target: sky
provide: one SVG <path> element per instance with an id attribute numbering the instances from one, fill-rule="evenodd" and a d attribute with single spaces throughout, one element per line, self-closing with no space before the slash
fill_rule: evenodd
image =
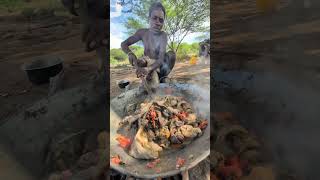
<path id="1" fill-rule="evenodd" d="M 128 15 L 124 13 L 122 13 L 122 8 L 118 3 L 117 5 L 117 0 L 111 0 L 110 5 L 110 49 L 116 48 L 120 48 L 120 46 L 121 42 L 125 40 L 126 37 L 124 23 L 128 17 Z M 200 33 L 194 33 L 187 35 L 183 42 L 189 43 L 198 42 L 195 38 L 202 34 Z"/>

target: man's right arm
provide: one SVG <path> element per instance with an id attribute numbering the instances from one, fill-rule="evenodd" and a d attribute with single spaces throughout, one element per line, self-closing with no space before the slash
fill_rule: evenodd
<path id="1" fill-rule="evenodd" d="M 137 57 L 133 58 L 129 56 L 135 56 L 133 52 L 130 50 L 129 46 L 136 43 L 137 42 L 141 40 L 142 40 L 143 32 L 144 34 L 144 29 L 141 29 L 139 30 L 132 36 L 127 39 L 121 43 L 121 48 L 129 57 L 129 61 L 131 59 L 133 59 L 133 62 L 132 62 L 135 67 L 137 66 L 136 58 Z"/>

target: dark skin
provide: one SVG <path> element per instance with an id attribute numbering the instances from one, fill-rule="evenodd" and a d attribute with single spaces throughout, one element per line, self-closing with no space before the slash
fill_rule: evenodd
<path id="1" fill-rule="evenodd" d="M 146 79 L 149 80 L 151 79 L 151 73 L 162 65 L 164 61 L 166 51 L 167 39 L 167 34 L 161 30 L 164 24 L 164 12 L 160 9 L 156 9 L 152 11 L 152 12 L 149 18 L 149 29 L 140 29 L 133 35 L 123 42 L 121 43 L 121 47 L 124 52 L 128 54 L 129 60 L 136 69 L 136 73 L 138 78 L 147 76 Z M 156 60 L 156 62 L 150 66 L 144 67 L 146 62 L 139 62 L 135 54 L 130 50 L 129 46 L 136 43 L 141 40 L 143 42 L 144 48 L 144 55 Z"/>

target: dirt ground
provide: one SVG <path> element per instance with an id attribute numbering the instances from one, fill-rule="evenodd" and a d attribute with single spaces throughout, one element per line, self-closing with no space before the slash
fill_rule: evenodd
<path id="1" fill-rule="evenodd" d="M 315 87 L 319 80 L 319 73 L 320 61 L 318 61 L 320 54 L 318 41 L 320 29 L 320 23 L 319 19 L 320 15 L 316 1 L 311 1 L 313 6 L 304 9 L 302 5 L 296 5 L 290 4 L 288 0 L 279 1 L 280 3 L 276 11 L 263 13 L 257 10 L 255 0 L 243 0 L 239 1 L 228 0 L 224 1 L 215 1 L 213 16 L 214 21 L 213 34 L 214 48 L 215 48 L 213 61 L 227 64 L 233 68 L 238 68 L 249 64 L 246 62 L 260 63 L 262 67 L 268 67 L 280 72 L 291 79 L 300 80 L 302 84 L 307 78 Z"/>

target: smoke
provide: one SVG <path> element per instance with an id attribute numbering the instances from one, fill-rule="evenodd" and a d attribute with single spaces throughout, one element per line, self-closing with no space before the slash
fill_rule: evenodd
<path id="1" fill-rule="evenodd" d="M 271 150 L 275 161 L 280 168 L 290 169 L 294 173 L 311 180 L 320 178 L 318 167 L 320 147 L 318 138 L 320 135 L 320 120 L 319 122 L 320 113 L 319 109 L 320 105 L 320 92 L 311 87 L 307 84 L 296 79 L 285 75 L 269 71 L 256 73 L 250 83 L 244 83 L 236 88 L 248 88 L 248 94 L 246 95 L 251 97 L 249 103 L 244 103 L 244 98 L 236 100 L 237 108 L 237 116 L 243 124 L 253 131 L 257 132 L 258 136 L 266 141 L 268 146 Z M 232 76 L 235 81 L 228 81 L 233 85 L 241 81 L 239 78 L 243 76 L 247 72 L 225 72 L 221 76 L 228 80 L 228 76 Z"/>
<path id="2" fill-rule="evenodd" d="M 311 26 L 302 26 L 316 21 L 320 18 L 320 13 L 319 9 L 320 1 L 316 0 L 292 0 L 287 3 L 286 7 L 280 9 L 275 13 L 266 14 L 259 19 L 248 20 L 247 28 L 244 29 L 258 34 L 254 42 L 241 42 L 244 44 L 254 43 L 249 47 L 257 46 L 265 48 L 265 50 L 259 49 L 266 54 L 271 54 L 278 59 L 276 60 L 269 57 L 263 57 L 257 61 L 265 60 L 268 65 L 272 64 L 277 68 L 272 68 L 263 67 L 264 71 L 270 71 L 267 73 L 261 73 L 255 77 L 250 87 L 245 85 L 256 98 L 257 102 L 247 105 L 239 103 L 239 114 L 242 114 L 242 121 L 252 128 L 260 133 L 271 145 L 276 161 L 282 166 L 292 168 L 292 171 L 302 175 L 306 179 L 314 180 L 320 178 L 320 173 L 318 169 L 320 146 L 318 142 L 320 124 L 320 93 L 318 84 L 316 67 L 320 65 L 317 59 L 306 54 L 306 49 L 319 49 L 315 42 L 315 38 L 319 35 Z M 244 31 L 240 28 L 234 28 L 234 32 Z M 315 79 L 313 82 L 311 78 Z"/>

